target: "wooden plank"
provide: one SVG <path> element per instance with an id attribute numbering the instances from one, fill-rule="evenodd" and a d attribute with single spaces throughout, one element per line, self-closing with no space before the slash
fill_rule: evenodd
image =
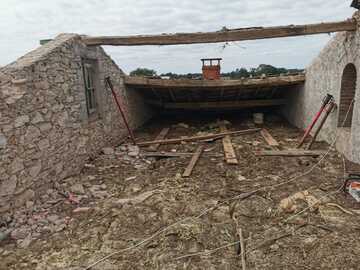
<path id="1" fill-rule="evenodd" d="M 170 128 L 163 128 L 159 134 L 157 136 L 155 140 L 161 140 L 165 139 L 165 138 L 169 132 L 170 130 Z M 156 144 L 149 146 L 148 151 L 155 151 L 160 147 L 161 143 L 157 143 L 159 144 Z"/>
<path id="2" fill-rule="evenodd" d="M 322 151 L 317 151 L 297 150 L 285 150 L 283 151 L 257 151 L 256 150 L 255 155 L 260 156 L 273 156 L 292 157 L 303 157 L 301 156 L 317 157 L 322 155 L 326 152 Z"/>
<path id="3" fill-rule="evenodd" d="M 305 76 L 304 72 L 299 74 L 287 75 L 270 77 L 256 78 L 245 78 L 238 80 L 203 80 L 181 79 L 172 79 L 168 80 L 158 79 L 153 79 L 144 77 L 130 76 L 125 76 L 124 83 L 129 86 L 150 88 L 148 90 L 161 88 L 168 89 L 176 89 L 180 88 L 183 89 L 190 88 L 195 89 L 199 92 L 199 88 L 203 88 L 207 90 L 211 90 L 212 89 L 217 91 L 220 89 L 232 88 L 237 89 L 240 87 L 254 87 L 270 86 L 268 87 L 277 86 L 284 86 L 293 85 L 305 82 Z"/>
<path id="4" fill-rule="evenodd" d="M 222 140 L 223 144 L 223 146 L 226 162 L 231 165 L 237 165 L 238 163 L 237 157 L 236 156 L 235 151 L 232 144 L 230 135 L 226 135 Z M 228 131 L 224 122 L 221 122 L 219 126 L 220 126 L 220 132 L 224 133 Z"/>
<path id="5" fill-rule="evenodd" d="M 204 146 L 199 146 L 193 156 L 189 164 L 185 170 L 185 171 L 182 176 L 185 177 L 190 177 L 194 168 L 200 157 L 204 149 Z"/>
<path id="6" fill-rule="evenodd" d="M 221 31 L 211 32 L 183 33 L 170 34 L 150 35 L 118 36 L 113 36 L 81 37 L 84 43 L 89 46 L 109 45 L 118 46 L 132 46 L 155 45 L 170 45 L 187 44 L 210 43 L 251 40 L 275 38 L 318 34 L 345 31 L 355 31 L 357 28 L 356 19 L 350 19 L 345 21 L 322 23 L 315 24 L 295 25 L 268 27 L 236 28 L 238 29 L 226 29 Z"/>
<path id="7" fill-rule="evenodd" d="M 265 140 L 268 144 L 268 145 L 278 147 L 279 145 L 279 144 L 272 136 L 267 129 L 262 129 L 261 132 L 261 134 Z"/>
<path id="8" fill-rule="evenodd" d="M 248 100 L 236 101 L 214 102 L 183 102 L 181 103 L 163 102 L 151 100 L 145 100 L 146 103 L 150 105 L 161 107 L 165 109 L 175 109 L 173 110 L 180 109 L 190 110 L 223 109 L 240 109 L 260 107 L 267 107 L 285 105 L 288 101 L 285 99 L 270 99 L 266 100 Z"/>
<path id="9" fill-rule="evenodd" d="M 193 155 L 193 153 L 183 153 L 163 152 L 146 152 L 139 155 L 142 157 L 149 157 L 166 158 L 175 158 L 184 157 L 188 157 Z"/>
<path id="10" fill-rule="evenodd" d="M 146 146 L 160 143 L 161 144 L 175 144 L 183 142 L 189 142 L 206 140 L 211 139 L 216 139 L 221 138 L 227 135 L 240 135 L 249 134 L 253 133 L 258 132 L 262 129 L 258 128 L 255 128 L 257 129 L 251 129 L 238 131 L 222 133 L 205 135 L 201 136 L 188 137 L 172 139 L 160 140 L 151 141 L 147 142 L 140 142 L 136 144 L 139 146 Z"/>

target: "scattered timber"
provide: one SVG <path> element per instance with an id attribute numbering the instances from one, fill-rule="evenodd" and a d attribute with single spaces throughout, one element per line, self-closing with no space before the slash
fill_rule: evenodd
<path id="1" fill-rule="evenodd" d="M 241 254 L 242 270 L 246 270 L 246 266 L 245 253 L 246 255 L 245 248 L 245 243 L 243 235 L 243 232 L 241 228 L 239 228 L 238 231 L 240 240 Z"/>
<path id="2" fill-rule="evenodd" d="M 279 145 L 279 144 L 273 137 L 269 132 L 267 129 L 262 129 L 261 132 L 261 134 L 269 146 L 271 146 L 278 147 Z"/>
<path id="3" fill-rule="evenodd" d="M 324 154 L 324 151 L 317 151 L 299 150 L 286 150 L 282 151 L 257 151 L 256 150 L 255 155 L 260 156 L 273 156 L 292 157 L 301 157 L 305 156 L 312 157 L 316 157 L 320 156 Z"/>
<path id="4" fill-rule="evenodd" d="M 233 108 L 239 109 L 259 107 L 277 106 L 286 104 L 287 101 L 284 99 L 269 99 L 265 100 L 248 100 L 236 101 L 214 102 L 192 102 L 174 103 L 170 102 L 164 103 L 159 101 L 149 100 L 144 101 L 148 104 L 156 106 L 161 107 L 165 109 L 175 109 L 173 110 L 180 109 L 194 110 L 209 109 L 235 109 Z"/>
<path id="5" fill-rule="evenodd" d="M 155 140 L 161 140 L 165 139 L 170 130 L 170 128 L 163 128 L 156 138 Z M 157 143 L 159 144 L 156 144 L 149 146 L 148 151 L 155 151 L 160 147 L 161 143 Z"/>
<path id="6" fill-rule="evenodd" d="M 220 31 L 212 32 L 184 33 L 152 35 L 118 36 L 111 36 L 83 37 L 82 39 L 85 44 L 89 46 L 109 45 L 118 46 L 132 46 L 155 45 L 171 45 L 188 44 L 211 43 L 238 41 L 264 39 L 286 37 L 308 35 L 346 31 L 355 31 L 357 27 L 356 20 L 350 19 L 345 21 L 300 25 L 294 25 L 270 27 L 259 27 L 230 29 L 225 29 Z"/>
<path id="7" fill-rule="evenodd" d="M 145 142 L 140 142 L 136 144 L 139 146 L 146 146 L 160 143 L 163 144 L 175 144 L 183 142 L 189 142 L 206 140 L 211 139 L 219 139 L 227 135 L 242 135 L 254 133 L 258 132 L 262 129 L 259 128 L 255 129 L 251 129 L 238 131 L 222 133 L 205 135 L 201 136 L 189 137 L 180 138 L 172 139 L 160 140 Z"/>
<path id="8" fill-rule="evenodd" d="M 183 177 L 190 177 L 194 168 L 200 157 L 204 149 L 204 146 L 199 146 L 193 156 L 187 168 L 186 167 L 184 174 L 183 172 Z"/>
<path id="9" fill-rule="evenodd" d="M 162 88 L 169 89 L 177 89 L 196 88 L 198 92 L 202 88 L 207 90 L 212 89 L 216 90 L 216 91 L 220 88 L 226 88 L 253 87 L 253 88 L 265 86 L 271 87 L 272 86 L 282 86 L 293 85 L 297 84 L 302 83 L 306 80 L 304 72 L 299 74 L 287 75 L 270 77 L 258 78 L 245 78 L 237 80 L 210 80 L 174 79 L 167 80 L 159 79 L 154 79 L 143 77 L 136 77 L 126 76 L 124 83 L 129 86 L 138 87 L 147 87 L 151 92 L 153 88 L 154 89 L 158 89 Z"/>
<path id="10" fill-rule="evenodd" d="M 238 163 L 237 157 L 236 156 L 235 151 L 232 144 L 230 135 L 227 135 L 222 138 L 223 146 L 226 162 L 231 165 L 237 165 Z M 228 132 L 228 131 L 224 122 L 221 122 L 219 126 L 220 126 L 220 132 L 224 133 Z"/>
<path id="11" fill-rule="evenodd" d="M 140 156 L 145 157 L 165 158 L 175 158 L 188 157 L 193 155 L 193 153 L 185 153 L 161 152 L 149 152 L 147 153 L 141 153 Z"/>

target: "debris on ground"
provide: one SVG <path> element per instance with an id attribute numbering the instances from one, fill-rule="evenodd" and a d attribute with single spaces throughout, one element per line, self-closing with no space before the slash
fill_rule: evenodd
<path id="1" fill-rule="evenodd" d="M 64 180 L 54 187 L 49 187 L 41 198 L 28 200 L 27 204 L 17 211 L 0 216 L 0 269 L 18 270 L 63 269 L 81 270 L 100 260 L 92 269 L 241 269 L 243 263 L 236 250 L 239 239 L 239 227 L 242 231 L 247 269 L 357 269 L 360 246 L 358 241 L 359 215 L 359 204 L 339 190 L 344 172 L 342 157 L 336 152 L 330 151 L 326 159 L 319 163 L 320 157 L 306 158 L 307 162 L 300 162 L 301 157 L 270 157 L 256 156 L 254 152 L 273 150 L 259 131 L 230 137 L 239 165 L 230 165 L 226 163 L 221 139 L 210 142 L 190 141 L 168 145 L 161 144 L 152 157 L 146 154 L 150 150 L 145 146 L 137 147 L 128 142 L 118 146 L 102 150 L 102 154 L 92 161 L 88 161 L 81 173 Z M 216 134 L 219 128 L 216 118 L 206 119 L 179 120 L 165 119 L 157 121 L 137 132 L 138 141 L 151 141 L 165 128 L 185 122 L 190 128 L 179 127 L 173 128 L 166 134 L 166 139 L 193 136 L 199 131 Z M 284 149 L 292 149 L 296 147 L 299 131 L 280 121 L 270 122 L 268 115 L 264 127 Z M 183 178 L 182 174 L 199 146 L 205 146 L 189 178 Z M 252 122 L 238 117 L 229 119 L 228 130 L 246 130 Z M 163 158 L 155 155 L 160 154 L 183 156 L 178 158 Z M 309 168 L 309 164 L 317 168 L 302 176 Z M 326 151 L 328 146 L 324 145 L 316 151 Z M 115 251 L 116 255 L 103 259 Z M 234 227 L 234 221 L 235 216 L 238 224 Z"/>

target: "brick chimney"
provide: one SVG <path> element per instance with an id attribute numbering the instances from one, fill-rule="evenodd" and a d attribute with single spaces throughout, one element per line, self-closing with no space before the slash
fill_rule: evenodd
<path id="1" fill-rule="evenodd" d="M 206 59 L 201 59 L 202 63 L 202 67 L 203 79 L 206 80 L 219 80 L 221 75 L 221 70 L 220 61 L 223 59 L 219 58 L 210 58 Z"/>

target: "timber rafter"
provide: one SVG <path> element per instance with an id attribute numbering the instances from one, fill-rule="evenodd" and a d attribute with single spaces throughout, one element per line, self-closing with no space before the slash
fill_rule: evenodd
<path id="1" fill-rule="evenodd" d="M 345 21 L 300 25 L 294 25 L 270 27 L 257 27 L 249 28 L 227 29 L 221 31 L 211 32 L 183 33 L 170 34 L 150 35 L 120 36 L 110 36 L 84 37 L 82 38 L 84 43 L 89 46 L 109 45 L 118 46 L 132 46 L 155 45 L 173 45 L 188 44 L 211 43 L 251 40 L 275 38 L 297 36 L 346 31 L 355 31 L 357 28 L 357 23 L 355 19 L 350 19 Z"/>

